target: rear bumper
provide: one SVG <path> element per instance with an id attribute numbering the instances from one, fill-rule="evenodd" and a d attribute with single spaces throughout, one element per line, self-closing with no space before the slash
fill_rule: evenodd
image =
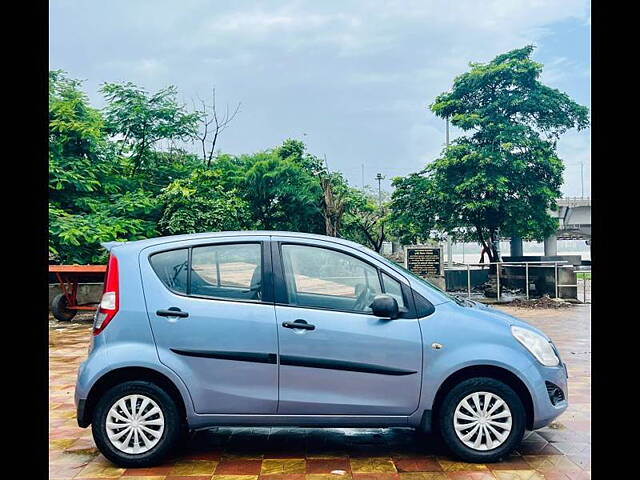
<path id="1" fill-rule="evenodd" d="M 90 423 L 87 406 L 87 393 L 82 380 L 83 378 L 83 372 L 85 367 L 86 361 L 81 363 L 79 370 L 74 393 L 74 401 L 76 408 L 76 417 L 78 425 L 82 428 L 86 428 Z"/>
<path id="2" fill-rule="evenodd" d="M 91 421 L 87 418 L 86 399 L 80 399 L 77 403 L 76 409 L 77 415 L 77 422 L 80 428 L 84 428 L 88 427 Z"/>

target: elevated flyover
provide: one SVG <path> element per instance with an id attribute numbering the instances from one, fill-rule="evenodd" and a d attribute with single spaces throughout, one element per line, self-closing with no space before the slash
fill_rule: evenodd
<path id="1" fill-rule="evenodd" d="M 544 241 L 544 254 L 552 256 L 557 254 L 557 240 L 586 240 L 589 245 L 591 241 L 591 197 L 565 197 L 557 201 L 558 209 L 554 211 L 549 212 L 552 216 L 558 219 L 559 225 L 558 230 Z"/>
<path id="2" fill-rule="evenodd" d="M 554 211 L 549 211 L 550 215 L 558 219 L 559 226 L 555 234 L 550 236 L 544 240 L 544 256 L 557 256 L 557 240 L 585 240 L 590 246 L 591 238 L 591 197 L 567 197 L 557 200 L 558 209 Z M 516 256 L 522 256 L 523 252 L 522 239 L 513 237 L 511 239 L 511 255 Z"/>
<path id="3" fill-rule="evenodd" d="M 564 240 L 582 239 L 586 240 L 590 240 L 591 236 L 591 198 L 571 197 L 569 198 L 563 198 L 558 201 L 558 210 L 552 213 L 559 221 L 559 227 L 556 235 L 557 239 Z"/>

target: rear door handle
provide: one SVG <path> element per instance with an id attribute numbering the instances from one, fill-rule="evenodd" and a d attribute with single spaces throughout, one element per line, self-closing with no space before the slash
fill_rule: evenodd
<path id="1" fill-rule="evenodd" d="M 175 307 L 171 307 L 168 309 L 164 309 L 158 310 L 156 311 L 156 315 L 164 317 L 176 317 L 185 318 L 189 316 L 190 315 L 186 312 L 181 311 L 179 308 Z"/>
<path id="2" fill-rule="evenodd" d="M 282 326 L 286 328 L 296 329 L 313 330 L 315 329 L 315 325 L 309 324 L 304 320 L 300 319 L 299 319 L 293 322 L 284 322 L 283 321 Z"/>

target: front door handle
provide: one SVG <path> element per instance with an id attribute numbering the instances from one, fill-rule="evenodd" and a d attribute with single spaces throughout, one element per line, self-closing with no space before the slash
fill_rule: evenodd
<path id="1" fill-rule="evenodd" d="M 299 319 L 292 322 L 284 322 L 283 321 L 282 326 L 286 328 L 298 329 L 309 330 L 314 330 L 316 325 L 308 324 L 305 320 Z"/>
<path id="2" fill-rule="evenodd" d="M 176 317 L 185 318 L 189 316 L 190 315 L 186 312 L 181 311 L 179 308 L 175 307 L 171 307 L 168 309 L 164 309 L 158 310 L 156 311 L 156 315 L 164 317 Z"/>

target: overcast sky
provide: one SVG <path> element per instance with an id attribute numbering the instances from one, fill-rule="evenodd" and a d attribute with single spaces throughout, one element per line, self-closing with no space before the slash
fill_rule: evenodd
<path id="1" fill-rule="evenodd" d="M 109 0 L 50 0 L 50 68 L 66 70 L 72 78 L 82 79 L 93 105 L 104 106 L 98 89 L 102 82 L 131 81 L 153 91 L 171 84 L 176 85 L 184 102 L 209 95 L 212 86 L 216 86 L 218 105 L 242 103 L 241 111 L 218 145 L 228 153 L 248 153 L 274 147 L 289 137 L 302 139 L 314 155 L 326 156 L 329 168 L 342 171 L 353 185 L 361 186 L 361 165 L 365 164 L 365 183 L 373 184 L 377 171 L 389 178 L 418 170 L 438 156 L 445 142 L 445 124 L 427 109 L 437 95 L 450 87 L 455 76 L 468 70 L 468 62 L 487 62 L 500 53 L 532 43 L 537 46 L 533 59 L 545 64 L 542 80 L 590 108 L 590 7 L 585 0 L 355 1 L 299 1 Z M 559 141 L 559 155 L 566 163 L 564 195 L 581 195 L 580 162 L 584 163 L 584 193 L 590 195 L 590 131 L 570 131 Z M 461 132 L 452 131 L 452 139 Z"/>

